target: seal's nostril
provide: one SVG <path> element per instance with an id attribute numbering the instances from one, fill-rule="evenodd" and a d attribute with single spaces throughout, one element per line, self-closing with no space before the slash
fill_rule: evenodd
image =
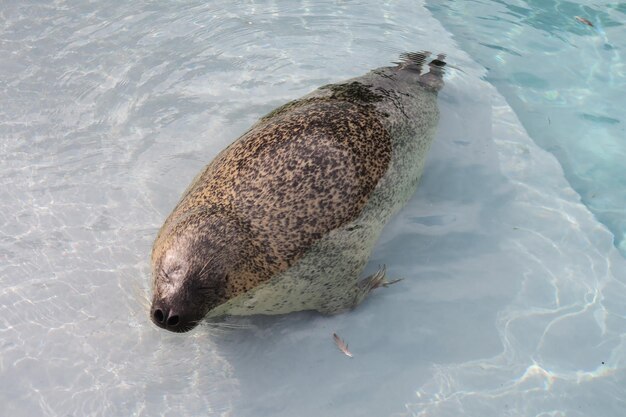
<path id="1" fill-rule="evenodd" d="M 167 321 L 167 325 L 173 327 L 178 325 L 179 323 L 179 316 L 177 315 L 172 315 L 174 316 L 170 316 Z"/>
<path id="2" fill-rule="evenodd" d="M 155 320 L 159 323 L 163 323 L 165 318 L 163 313 L 161 309 L 156 309 L 153 314 Z"/>

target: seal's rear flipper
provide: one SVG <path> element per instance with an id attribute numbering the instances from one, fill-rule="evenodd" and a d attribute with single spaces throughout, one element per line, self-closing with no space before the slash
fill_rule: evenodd
<path id="1" fill-rule="evenodd" d="M 439 54 L 436 59 L 434 59 L 428 64 L 430 69 L 429 72 L 420 76 L 419 81 L 423 84 L 436 91 L 438 91 L 443 87 L 444 83 L 443 81 L 444 69 L 446 65 L 445 58 L 445 54 Z"/>
<path id="2" fill-rule="evenodd" d="M 427 51 L 421 51 L 417 52 L 408 52 L 400 54 L 400 61 L 395 63 L 402 69 L 417 72 L 418 74 L 421 73 L 422 67 L 427 58 L 430 56 L 431 52 Z"/>

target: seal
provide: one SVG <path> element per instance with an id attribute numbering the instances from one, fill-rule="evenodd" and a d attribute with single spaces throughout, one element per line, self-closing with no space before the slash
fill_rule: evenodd
<path id="1" fill-rule="evenodd" d="M 430 60 L 428 72 L 421 73 L 430 53 L 404 53 L 395 65 L 376 69 L 360 77 L 322 87 L 303 97 L 279 107 L 260 119 L 254 126 L 219 154 L 193 181 L 158 233 L 152 252 L 153 295 L 150 318 L 159 327 L 176 332 L 189 331 L 205 318 L 230 315 L 280 314 L 303 310 L 316 310 L 325 314 L 333 314 L 355 308 L 372 289 L 387 285 L 384 270 L 360 281 L 359 276 L 384 225 L 408 200 L 416 188 L 438 121 L 437 93 L 443 85 L 444 54 Z"/>

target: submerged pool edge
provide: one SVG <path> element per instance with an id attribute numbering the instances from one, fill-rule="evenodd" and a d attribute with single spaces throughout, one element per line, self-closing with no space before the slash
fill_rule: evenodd
<path id="1" fill-rule="evenodd" d="M 578 86 L 571 85 L 572 93 L 542 84 L 543 66 L 531 67 L 539 58 L 525 52 L 520 45 L 507 49 L 507 36 L 525 37 L 523 30 L 534 30 L 540 33 L 541 29 L 525 27 L 521 19 L 545 19 L 548 15 L 545 9 L 543 14 L 532 15 L 530 11 L 500 3 L 502 17 L 505 10 L 509 12 L 507 21 L 503 16 L 500 21 L 495 16 L 495 10 L 481 9 L 482 5 L 474 2 L 452 2 L 445 5 L 427 0 L 425 6 L 429 11 L 452 36 L 462 49 L 486 69 L 485 79 L 499 91 L 515 112 L 528 134 L 539 147 L 554 155 L 571 187 L 578 193 L 580 200 L 613 235 L 614 245 L 626 260 L 626 211 L 620 201 L 626 202 L 626 172 L 620 169 L 618 157 L 595 156 L 590 140 L 597 138 L 603 126 L 582 128 L 583 121 L 576 123 L 576 114 L 573 105 L 564 108 L 562 100 L 574 100 L 574 96 L 567 98 L 563 94 L 573 94 Z M 575 25 L 568 30 L 585 30 L 575 27 L 578 23 L 564 10 L 556 18 L 554 25 Z M 575 141 L 558 140 L 567 133 L 553 134 L 555 126 L 563 126 L 571 136 L 578 135 Z M 617 130 L 614 126 L 602 141 L 609 147 L 611 140 L 616 141 Z M 514 59 L 523 60 L 525 55 L 530 65 L 512 69 Z M 496 40 L 487 37 L 487 32 L 502 29 L 502 39 Z M 557 26 L 546 29 L 553 33 L 552 43 L 561 42 Z M 602 42 L 607 42 L 606 35 L 598 29 L 598 48 L 602 49 Z M 506 77 L 516 71 L 526 77 L 517 81 L 510 80 Z M 558 57 L 558 50 L 549 52 L 550 56 Z M 542 20 L 532 20 L 534 25 L 544 24 Z M 620 153 L 626 157 L 626 147 L 621 147 Z M 618 126 L 624 121 L 613 118 Z M 605 178 L 611 179 L 616 184 L 610 185 Z M 532 68 L 537 68 L 537 76 L 533 75 Z M 494 44 L 504 45 L 496 50 Z M 591 168 L 596 178 L 588 173 Z M 572 14 L 584 12 L 572 10 Z M 618 179 L 623 172 L 623 181 Z M 570 71 L 566 66 L 565 70 L 568 75 Z M 594 40 L 589 37 L 580 39 Z M 540 46 L 534 43 L 534 49 Z M 599 97 L 591 96 L 597 101 Z"/>

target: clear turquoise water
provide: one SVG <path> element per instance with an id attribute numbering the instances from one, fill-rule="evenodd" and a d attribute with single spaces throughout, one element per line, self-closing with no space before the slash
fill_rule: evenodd
<path id="1" fill-rule="evenodd" d="M 477 1 L 427 2 L 427 7 L 452 34 L 462 48 L 488 70 L 485 79 L 496 87 L 519 116 L 524 127 L 536 143 L 556 156 L 571 186 L 580 194 L 582 201 L 614 234 L 617 247 L 626 255 L 626 123 L 624 117 L 626 110 L 626 62 L 624 55 L 626 36 L 623 23 L 626 17 L 626 3 L 605 1 L 583 2 L 539 0 L 535 1 Z M 589 27 L 576 20 L 573 16 L 585 17 L 595 26 Z"/>
<path id="2" fill-rule="evenodd" d="M 624 5 L 598 2 L 584 7 L 572 2 L 268 1 L 89 2 L 80 0 L 49 3 L 31 1 L 0 4 L 0 414 L 15 416 L 540 416 L 623 416 L 626 403 L 626 261 L 617 249 L 624 243 L 623 106 Z M 399 52 L 420 49 L 445 52 L 453 66 L 440 97 L 442 120 L 421 184 L 410 204 L 386 227 L 366 271 L 385 263 L 391 276 L 406 278 L 398 285 L 379 291 L 355 311 L 330 318 L 309 313 L 228 321 L 229 328 L 213 329 L 203 326 L 188 335 L 167 334 L 148 321 L 150 246 L 161 223 L 198 170 L 264 113 L 325 83 L 351 77 L 395 60 Z M 331 342 L 334 331 L 348 342 L 355 358 L 344 357 Z M 598 32 L 573 20 L 575 14 L 601 24 Z"/>

